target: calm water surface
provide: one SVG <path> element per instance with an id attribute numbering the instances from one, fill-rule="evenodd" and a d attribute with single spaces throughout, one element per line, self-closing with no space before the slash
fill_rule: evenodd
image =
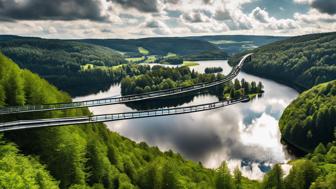
<path id="1" fill-rule="evenodd" d="M 283 163 L 283 167 L 286 171 L 290 167 L 285 163 L 292 158 L 287 154 L 286 148 L 280 142 L 280 133 L 278 127 L 278 121 L 285 107 L 299 95 L 295 90 L 270 80 L 250 75 L 242 72 L 236 77 L 240 79 L 244 78 L 248 81 L 263 82 L 265 93 L 262 97 L 249 102 L 214 110 L 189 114 L 162 117 L 128 120 L 106 123 L 109 129 L 118 133 L 137 142 L 144 141 L 150 145 L 157 146 L 164 151 L 170 149 L 181 154 L 184 158 L 202 162 L 205 167 L 212 168 L 216 168 L 225 160 L 232 171 L 237 166 L 241 168 L 243 175 L 253 179 L 260 179 L 264 173 L 275 163 Z M 203 73 L 206 67 L 222 67 L 224 75 L 229 73 L 231 69 L 226 60 L 219 60 L 217 61 L 199 61 L 200 65 L 190 68 Z M 120 96 L 120 89 L 119 85 L 113 85 L 108 91 L 81 97 L 76 97 L 74 101 L 93 99 L 116 96 Z M 94 114 L 113 113 L 127 111 L 135 111 L 125 105 L 115 105 L 111 106 L 97 107 L 89 108 Z M 185 106 L 218 101 L 217 96 L 207 95 L 194 96 L 192 101 L 181 105 Z"/>

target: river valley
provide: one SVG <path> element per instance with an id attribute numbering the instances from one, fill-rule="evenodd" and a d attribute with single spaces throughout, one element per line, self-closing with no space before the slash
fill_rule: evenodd
<path id="1" fill-rule="evenodd" d="M 139 142 L 143 141 L 152 146 L 158 146 L 161 150 L 165 151 L 170 149 L 181 154 L 185 158 L 201 162 L 205 167 L 212 168 L 218 167 L 224 160 L 228 162 L 228 166 L 232 171 L 237 165 L 241 168 L 243 175 L 253 179 L 260 179 L 267 170 L 275 163 L 284 163 L 283 166 L 285 173 L 289 166 L 284 164 L 292 158 L 288 154 L 285 147 L 280 142 L 280 132 L 278 126 L 278 121 L 286 106 L 294 99 L 298 96 L 298 92 L 288 87 L 270 80 L 241 72 L 236 78 L 241 79 L 243 78 L 249 82 L 254 81 L 263 83 L 265 92 L 262 97 L 257 98 L 247 103 L 243 103 L 215 110 L 181 115 L 119 121 L 106 123 L 109 129 L 118 133 L 134 141 Z M 206 67 L 222 67 L 224 75 L 229 73 L 231 69 L 226 60 L 216 60 L 212 61 L 198 61 L 199 65 L 190 68 L 203 73 Z M 108 91 L 102 91 L 98 93 L 74 98 L 74 101 L 111 97 L 120 95 L 120 85 L 112 85 Z M 122 104 L 110 106 L 98 107 L 89 108 L 95 114 L 99 114 L 132 111 L 136 111 L 126 105 Z M 207 94 L 193 96 L 195 97 L 179 106 L 187 106 L 218 101 L 217 96 Z M 146 102 L 140 102 L 147 106 Z"/>

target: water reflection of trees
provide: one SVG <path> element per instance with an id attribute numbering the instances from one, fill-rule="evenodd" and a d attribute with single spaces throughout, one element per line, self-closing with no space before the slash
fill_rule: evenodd
<path id="1" fill-rule="evenodd" d="M 156 99 L 147 100 L 136 102 L 125 103 L 125 105 L 133 109 L 138 111 L 141 110 L 145 110 L 162 108 L 175 107 L 181 106 L 187 103 L 189 103 L 193 101 L 195 97 L 211 95 L 211 96 L 215 96 L 219 99 L 217 100 L 222 100 L 223 98 L 223 86 L 218 86 L 207 89 L 197 92 L 191 92 L 183 94 L 174 95 L 174 96 L 167 97 Z"/>

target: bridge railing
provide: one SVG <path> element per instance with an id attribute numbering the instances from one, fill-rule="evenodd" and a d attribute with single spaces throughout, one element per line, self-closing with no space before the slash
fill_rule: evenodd
<path id="1" fill-rule="evenodd" d="M 0 131 L 18 130 L 23 129 L 43 127 L 57 126 L 78 124 L 91 123 L 105 122 L 122 120 L 152 117 L 172 115 L 183 114 L 204 111 L 215 109 L 226 106 L 249 100 L 249 97 L 244 97 L 240 98 L 228 100 L 191 106 L 183 107 L 165 108 L 149 110 L 132 112 L 128 112 L 108 114 L 97 115 L 80 117 L 53 118 L 48 119 L 32 120 L 22 120 L 10 122 L 0 123 Z"/>

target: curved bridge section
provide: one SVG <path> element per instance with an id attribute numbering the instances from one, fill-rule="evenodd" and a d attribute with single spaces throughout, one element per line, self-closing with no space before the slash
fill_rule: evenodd
<path id="1" fill-rule="evenodd" d="M 233 67 L 230 73 L 223 79 L 212 82 L 202 83 L 187 87 L 183 87 L 165 90 L 156 91 L 137 95 L 130 95 L 118 97 L 100 99 L 84 101 L 65 103 L 50 104 L 38 105 L 29 105 L 12 107 L 0 108 L 0 115 L 19 113 L 36 112 L 48 111 L 69 109 L 90 107 L 99 106 L 118 104 L 145 100 L 176 95 L 193 91 L 197 91 L 215 86 L 222 84 L 231 80 L 238 75 L 245 60 L 251 57 L 252 53 L 251 53 L 244 56 L 237 65 Z"/>
<path id="2" fill-rule="evenodd" d="M 82 117 L 57 118 L 50 119 L 30 120 L 25 120 L 10 122 L 0 123 L 0 132 L 7 131 L 19 130 L 32 128 L 36 128 L 57 126 L 61 126 L 79 124 L 95 123 L 116 121 L 120 120 L 133 119 L 153 117 L 173 115 L 190 113 L 203 111 L 215 109 L 243 102 L 249 101 L 249 97 L 244 97 L 242 98 L 217 102 L 198 105 L 192 106 L 172 108 L 166 108 L 150 110 L 142 111 L 129 112 L 109 114 L 97 115 Z"/>

